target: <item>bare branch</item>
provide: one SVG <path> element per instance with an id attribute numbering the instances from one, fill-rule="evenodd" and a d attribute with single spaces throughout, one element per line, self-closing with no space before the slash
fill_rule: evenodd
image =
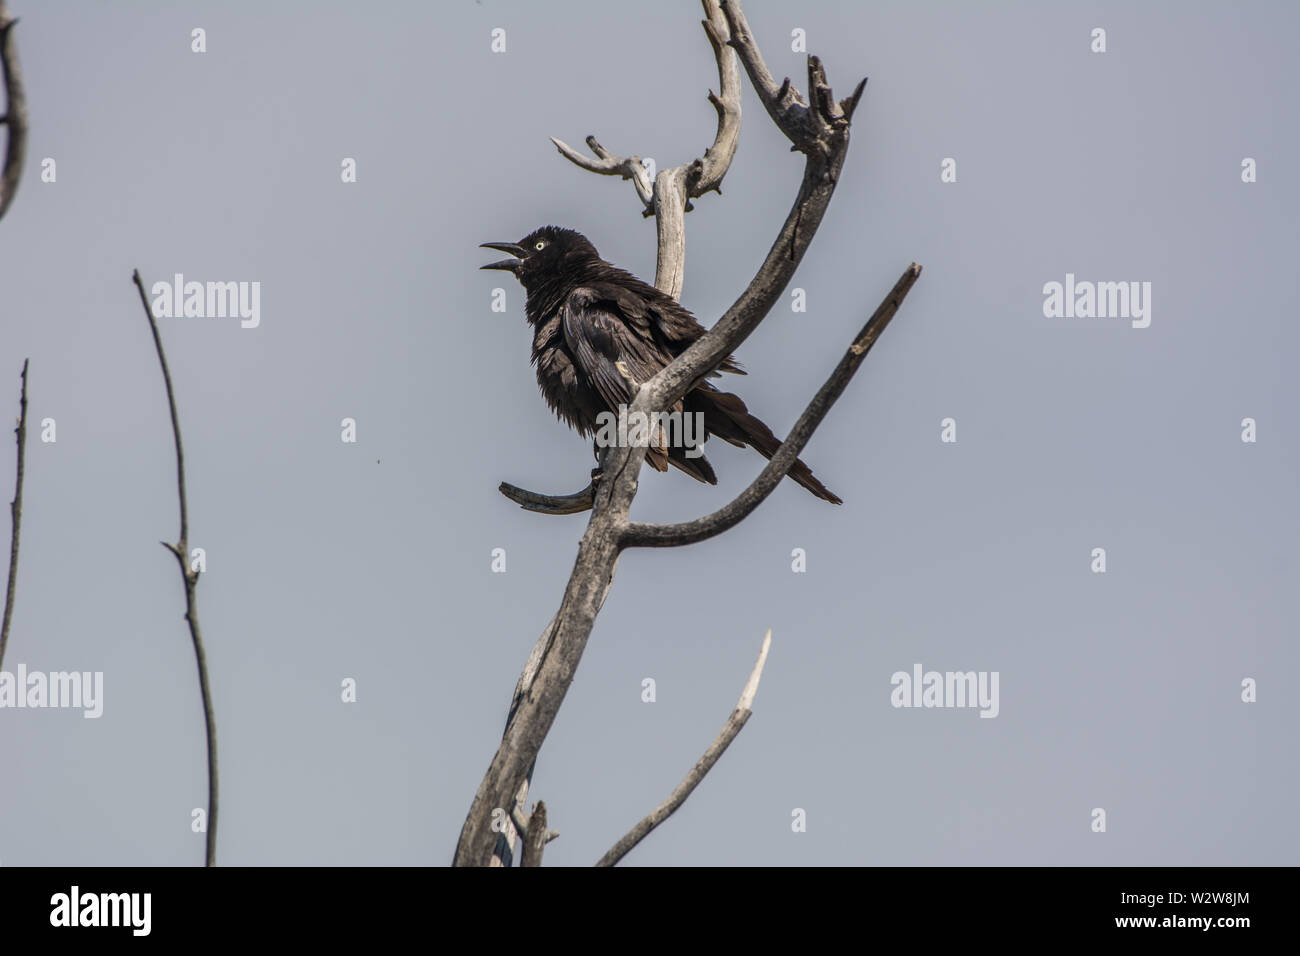
<path id="1" fill-rule="evenodd" d="M 580 513 L 591 509 L 594 501 L 595 488 L 593 483 L 589 483 L 582 491 L 567 495 L 552 496 L 529 491 L 503 481 L 499 486 L 500 493 L 519 504 L 523 509 L 540 513 L 560 515 Z"/>
<path id="2" fill-rule="evenodd" d="M 795 105 L 805 105 L 798 93 L 790 88 L 790 82 L 788 78 L 779 87 L 767 67 L 739 4 L 721 0 L 722 11 L 727 20 L 730 34 L 729 43 L 738 53 L 756 94 L 778 128 L 785 129 L 785 112 Z"/>
<path id="3" fill-rule="evenodd" d="M 564 156 L 583 169 L 602 175 L 619 175 L 626 179 L 632 179 L 644 206 L 643 215 L 657 217 L 658 249 L 655 286 L 678 300 L 683 287 L 685 256 L 684 212 L 691 210 L 690 200 L 712 190 L 720 192 L 720 185 L 730 166 L 738 145 L 741 115 L 740 69 L 735 52 L 729 46 L 730 28 L 718 0 L 702 0 L 706 19 L 701 22 L 713 49 L 719 73 L 719 95 L 709 91 L 708 98 L 719 116 L 714 141 L 704 154 L 690 163 L 660 170 L 652 186 L 639 156 L 622 158 L 609 153 L 591 136 L 586 142 L 597 158 L 592 160 L 552 136 L 552 141 Z"/>
<path id="4" fill-rule="evenodd" d="M 632 409 L 644 412 L 668 408 L 706 376 L 752 332 L 772 308 L 796 270 L 829 205 L 849 144 L 850 114 L 862 92 L 862 83 L 845 102 L 849 109 L 834 101 L 819 58 L 808 56 L 810 88 L 814 90 L 813 105 L 807 106 L 788 80 L 778 88 L 762 60 L 737 0 L 720 0 L 730 27 L 732 43 L 774 121 L 807 159 L 799 193 L 774 244 L 747 288 L 713 328 L 646 384 Z"/>
<path id="5" fill-rule="evenodd" d="M 824 151 L 837 121 L 849 121 L 867 82 L 862 80 L 851 95 L 841 102 L 834 101 L 820 58 L 808 56 L 808 75 L 809 99 L 805 99 L 786 77 L 779 86 L 766 65 L 751 32 L 738 0 L 720 0 L 730 28 L 731 46 L 736 50 L 756 92 L 772 120 L 791 141 L 795 148 L 806 153 Z"/>
<path id="6" fill-rule="evenodd" d="M 615 865 L 656 827 L 680 807 L 712 768 L 748 720 L 771 643 L 771 630 L 769 629 L 763 641 L 759 655 L 735 709 L 714 741 L 669 798 L 638 823 L 605 854 L 595 866 L 610 867 Z"/>
<path id="7" fill-rule="evenodd" d="M 713 49 L 718 69 L 720 96 L 709 91 L 708 98 L 719 116 L 714 142 L 701 157 L 688 164 L 661 170 L 655 180 L 654 209 L 657 219 L 657 238 L 656 287 L 676 299 L 680 299 L 684 284 L 685 252 L 685 233 L 684 214 L 693 208 L 690 201 L 711 190 L 721 192 L 720 187 L 733 159 L 738 145 L 741 120 L 740 71 L 735 53 L 728 45 L 730 35 L 727 21 L 717 0 L 702 0 L 706 17 L 702 25 Z"/>
<path id="8" fill-rule="evenodd" d="M 652 186 L 648 172 L 640 157 L 634 156 L 623 158 L 615 156 L 598 143 L 594 136 L 588 136 L 585 141 L 597 158 L 593 160 L 583 155 L 557 138 L 551 136 L 551 140 L 560 153 L 576 165 L 590 172 L 602 175 L 616 175 L 632 180 L 637 193 L 648 213 L 652 210 Z"/>
<path id="9" fill-rule="evenodd" d="M 0 666 L 2 666 L 9 636 L 16 591 L 16 580 L 18 561 L 22 506 L 22 496 L 25 466 L 25 449 L 27 406 L 27 382 L 28 362 L 25 358 L 21 373 L 20 414 L 15 430 L 17 446 L 15 493 L 11 503 L 11 517 L 12 527 L 8 574 L 3 617 L 0 621 Z"/>
<path id="10" fill-rule="evenodd" d="M 453 861 L 458 866 L 481 866 L 490 864 L 498 840 L 491 828 L 492 810 L 513 796 L 530 773 L 578 666 L 596 616 L 611 584 L 618 551 L 617 540 L 622 520 L 617 513 L 626 514 L 626 504 L 612 505 L 610 483 L 602 479 L 597 488 L 595 506 L 586 532 L 580 542 L 574 568 L 552 626 L 547 629 L 548 645 L 540 654 L 540 661 L 526 691 L 517 695 L 512 718 L 466 816 Z M 618 458 L 610 456 L 610 467 L 618 471 Z"/>
<path id="11" fill-rule="evenodd" d="M 547 818 L 547 813 L 544 801 L 539 801 L 536 805 L 528 820 L 521 862 L 521 867 L 541 867 L 543 851 L 548 841 Z"/>
<path id="12" fill-rule="evenodd" d="M 533 766 L 530 766 L 516 792 L 506 828 L 497 838 L 497 845 L 489 866 L 510 866 L 515 854 L 515 842 L 529 827 L 520 822 L 524 812 L 524 806 L 528 801 L 528 788 L 533 784 Z M 555 634 L 555 617 L 550 622 L 538 638 L 515 685 L 515 693 L 510 702 L 510 713 L 506 713 L 506 731 L 510 730 L 510 726 L 521 703 L 528 694 L 538 670 Z"/>
<path id="13" fill-rule="evenodd" d="M 702 24 L 714 51 L 719 73 L 719 95 L 709 92 L 708 97 L 718 114 L 717 130 L 714 142 L 701 157 L 690 164 L 687 180 L 687 197 L 696 198 L 711 190 L 720 191 L 720 185 L 730 166 L 738 146 L 741 124 L 741 99 L 740 70 L 735 51 L 730 48 L 730 27 L 718 0 L 702 0 L 706 17 Z"/>
<path id="14" fill-rule="evenodd" d="M 180 511 L 180 534 L 178 543 L 160 542 L 177 558 L 184 584 L 186 603 L 186 615 L 197 666 L 205 724 L 208 778 L 208 804 L 205 858 L 205 866 L 215 866 L 216 836 L 218 805 L 218 778 L 215 719 L 205 654 L 197 611 L 196 588 L 200 574 L 188 566 L 188 516 L 182 440 L 172 382 L 159 331 L 141 276 L 137 269 L 133 274 L 133 281 L 137 288 L 149 323 L 164 379 L 173 431 L 177 462 L 177 474 Z"/>
<path id="15" fill-rule="evenodd" d="M 528 828 L 522 819 L 534 768 L 530 766 L 515 795 L 511 811 L 508 815 L 507 825 L 498 837 L 490 866 L 508 867 L 512 865 L 515 842 Z M 520 704 L 526 698 L 553 638 L 556 620 L 554 616 L 535 643 L 516 685 L 506 723 L 506 731 L 510 728 Z"/>
<path id="16" fill-rule="evenodd" d="M 685 251 L 685 213 L 689 206 L 686 185 L 688 168 L 680 166 L 660 171 L 655 180 L 655 201 L 657 235 L 656 288 L 679 301 L 684 285 Z"/>
<path id="17" fill-rule="evenodd" d="M 0 0 L 0 69 L 6 94 L 6 113 L 0 117 L 0 122 L 8 129 L 5 159 L 0 171 L 0 219 L 4 216 L 15 194 L 23 167 L 27 140 L 28 121 L 26 101 L 21 71 L 13 43 L 13 28 L 17 22 L 8 13 L 5 0 Z"/>
<path id="18" fill-rule="evenodd" d="M 629 523 L 621 539 L 624 547 L 670 547 L 694 543 L 720 534 L 744 519 L 775 489 L 831 407 L 842 393 L 876 340 L 887 326 L 921 272 L 921 267 L 914 263 L 909 266 L 854 340 L 836 368 L 802 414 L 792 431 L 753 483 L 733 501 L 711 514 L 693 521 L 670 525 Z"/>
<path id="19" fill-rule="evenodd" d="M 743 690 L 737 705 L 737 711 L 751 712 L 752 708 L 770 647 L 771 639 L 771 629 L 768 629 L 760 649 L 760 654 Z"/>

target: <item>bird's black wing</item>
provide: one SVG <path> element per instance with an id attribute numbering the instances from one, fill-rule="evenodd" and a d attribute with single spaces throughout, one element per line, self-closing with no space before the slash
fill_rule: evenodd
<path id="1" fill-rule="evenodd" d="M 654 343 L 659 352 L 674 358 L 705 334 L 706 330 L 696 319 L 692 313 L 670 296 L 623 270 L 610 267 L 608 279 L 590 283 L 588 287 L 599 297 L 608 301 L 630 326 Z M 743 368 L 732 356 L 727 356 L 718 366 L 718 370 L 745 375 Z"/>
<path id="2" fill-rule="evenodd" d="M 630 403 L 636 387 L 654 376 L 671 359 L 657 349 L 640 322 L 622 312 L 617 301 L 584 286 L 575 289 L 566 298 L 562 307 L 562 330 L 564 339 L 577 368 L 612 411 L 622 404 Z"/>
<path id="3" fill-rule="evenodd" d="M 584 286 L 571 291 L 560 310 L 562 334 L 577 370 L 610 411 L 616 411 L 620 405 L 630 404 L 638 387 L 663 369 L 674 358 L 656 342 L 644 314 L 627 314 L 622 307 L 626 297 L 605 295 L 590 286 Z M 700 480 L 715 484 L 716 478 L 704 457 L 687 458 L 680 447 L 668 445 L 669 435 L 656 426 L 650 434 L 651 442 L 645 461 L 660 472 L 673 464 Z M 679 400 L 671 410 L 679 412 L 683 409 Z"/>

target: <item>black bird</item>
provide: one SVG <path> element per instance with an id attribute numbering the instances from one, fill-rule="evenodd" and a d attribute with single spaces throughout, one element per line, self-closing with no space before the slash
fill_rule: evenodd
<path id="1" fill-rule="evenodd" d="M 601 259 L 591 242 L 577 231 L 546 225 L 516 243 L 485 243 L 481 246 L 505 252 L 512 257 L 480 268 L 511 271 L 526 289 L 526 317 L 533 329 L 532 359 L 542 394 L 557 416 L 585 436 L 597 431 L 600 412 L 618 413 L 620 405 L 631 405 L 636 390 L 706 332 L 693 315 L 669 295 Z M 704 381 L 694 387 L 674 410 L 686 413 L 702 413 L 706 436 L 712 435 L 737 446 L 751 446 L 770 460 L 781 443 L 767 425 L 749 413 L 743 400 Z M 700 481 L 716 484 L 716 475 L 705 457 L 688 457 L 681 444 L 662 446 L 652 441 L 645 459 L 660 472 L 671 464 Z M 796 460 L 787 475 L 819 498 L 839 505 L 841 500 L 816 479 L 803 460 Z M 718 366 L 721 371 L 746 374 L 730 355 Z"/>

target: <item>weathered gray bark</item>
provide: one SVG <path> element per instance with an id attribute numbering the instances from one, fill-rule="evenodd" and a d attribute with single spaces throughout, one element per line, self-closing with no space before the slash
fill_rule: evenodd
<path id="1" fill-rule="evenodd" d="M 0 116 L 0 124 L 8 127 L 5 157 L 0 170 L 0 219 L 4 216 L 15 194 L 24 162 L 27 139 L 27 110 L 22 75 L 13 41 L 13 29 L 17 21 L 10 17 L 4 0 L 0 0 L 0 70 L 6 95 L 6 112 Z"/>
<path id="2" fill-rule="evenodd" d="M 647 524 L 629 521 L 621 542 L 623 547 L 670 547 L 696 543 L 726 531 L 749 515 L 778 485 L 825 415 L 844 389 L 920 274 L 920 267 L 914 262 L 903 274 L 849 347 L 841 361 L 797 422 L 781 447 L 750 486 L 726 506 L 702 518 L 673 525 Z"/>

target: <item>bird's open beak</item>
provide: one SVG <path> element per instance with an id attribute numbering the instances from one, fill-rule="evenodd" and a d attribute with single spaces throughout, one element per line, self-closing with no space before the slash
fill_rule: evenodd
<path id="1" fill-rule="evenodd" d="M 516 243 L 507 243 L 489 242 L 481 244 L 480 248 L 488 248 L 507 253 L 514 257 L 485 265 L 479 267 L 483 269 L 498 269 L 514 272 L 521 264 L 525 251 L 523 247 Z"/>

